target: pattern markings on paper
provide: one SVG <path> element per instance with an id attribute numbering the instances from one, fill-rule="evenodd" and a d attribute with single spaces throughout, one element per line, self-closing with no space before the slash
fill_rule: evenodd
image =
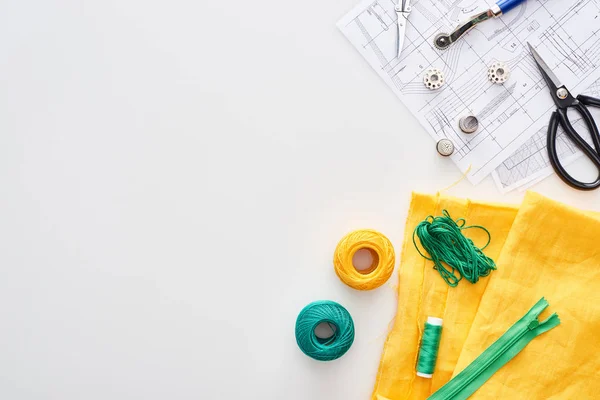
<path id="1" fill-rule="evenodd" d="M 470 168 L 469 180 L 477 184 L 515 153 L 523 150 L 521 146 L 526 145 L 530 154 L 540 147 L 540 141 L 527 141 L 544 130 L 555 107 L 544 81 L 527 47 L 527 41 L 533 45 L 560 79 L 575 93 L 582 93 L 600 78 L 600 0 L 529 0 L 500 18 L 486 21 L 446 50 L 437 50 L 433 44 L 433 39 L 438 33 L 451 31 L 460 22 L 489 7 L 490 2 L 477 0 L 455 1 L 421 0 L 413 2 L 401 58 L 396 58 L 397 20 L 394 8 L 397 3 L 390 0 L 365 0 L 338 22 L 338 27 L 422 124 L 435 141 L 445 137 L 452 140 L 457 149 L 451 158 L 463 172 Z M 488 80 L 487 73 L 489 66 L 498 61 L 508 64 L 511 70 L 511 78 L 503 85 L 495 85 Z M 432 91 L 423 86 L 423 75 L 429 68 L 438 68 L 444 73 L 446 82 L 440 90 Z M 477 133 L 466 135 L 459 130 L 458 122 L 463 115 L 475 114 L 481 123 Z"/>

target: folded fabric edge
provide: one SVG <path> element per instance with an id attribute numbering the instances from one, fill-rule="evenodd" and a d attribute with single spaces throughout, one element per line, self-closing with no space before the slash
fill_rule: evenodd
<path id="1" fill-rule="evenodd" d="M 379 394 L 378 392 L 384 367 L 386 352 L 388 348 L 390 340 L 393 334 L 395 326 L 399 313 L 403 311 L 398 308 L 396 310 L 394 326 L 388 332 L 383 347 L 383 351 L 381 355 L 372 396 L 371 396 L 373 400 L 393 400 Z M 430 198 L 435 197 L 435 203 L 437 204 L 439 200 L 439 193 L 434 195 L 415 192 L 412 192 L 408 211 L 404 225 L 404 231 L 402 234 L 403 238 L 406 234 L 410 229 L 409 224 L 416 208 L 414 205 L 419 201 Z M 397 266 L 396 264 L 397 271 L 396 274 L 398 282 L 398 289 L 400 286 L 400 281 L 402 272 L 400 268 L 408 243 L 403 239 L 403 245 L 402 245 L 399 257 L 396 257 Z M 398 302 L 396 302 L 396 306 L 398 306 Z"/>

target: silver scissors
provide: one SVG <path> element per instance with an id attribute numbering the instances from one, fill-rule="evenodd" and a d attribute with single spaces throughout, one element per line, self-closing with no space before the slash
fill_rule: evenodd
<path id="1" fill-rule="evenodd" d="M 411 0 L 399 0 L 397 6 L 396 4 L 395 9 L 397 16 L 398 33 L 397 42 L 397 57 L 398 59 L 403 48 L 405 37 L 406 27 L 408 23 L 408 18 L 412 10 L 410 4 Z"/>

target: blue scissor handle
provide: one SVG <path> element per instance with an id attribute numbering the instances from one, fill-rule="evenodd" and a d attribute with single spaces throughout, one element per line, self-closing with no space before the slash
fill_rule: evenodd
<path id="1" fill-rule="evenodd" d="M 500 0 L 497 2 L 497 6 L 499 7 L 503 14 L 507 13 L 508 12 L 516 7 L 522 3 L 526 1 L 524 0 Z"/>

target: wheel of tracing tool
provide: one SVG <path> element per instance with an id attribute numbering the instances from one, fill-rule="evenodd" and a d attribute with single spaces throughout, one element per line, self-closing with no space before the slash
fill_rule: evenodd
<path id="1" fill-rule="evenodd" d="M 440 50 L 444 50 L 449 47 L 452 43 L 450 37 L 451 36 L 446 33 L 440 33 L 434 37 L 434 42 L 433 42 L 435 47 Z"/>
<path id="2" fill-rule="evenodd" d="M 433 68 L 426 71 L 423 79 L 426 87 L 431 90 L 436 90 L 443 86 L 445 82 L 445 78 L 443 72 L 437 68 Z"/>
<path id="3" fill-rule="evenodd" d="M 500 62 L 496 62 L 490 66 L 488 70 L 488 77 L 491 82 L 497 84 L 503 84 L 509 79 L 510 75 L 510 69 L 506 63 Z"/>
<path id="4" fill-rule="evenodd" d="M 441 33 L 435 36 L 433 43 L 436 48 L 440 50 L 444 50 L 461 38 L 481 23 L 492 18 L 497 18 L 515 8 L 526 0 L 498 0 L 496 4 L 489 9 L 474 15 L 468 20 L 460 24 L 454 31 L 449 34 L 445 33 Z"/>

